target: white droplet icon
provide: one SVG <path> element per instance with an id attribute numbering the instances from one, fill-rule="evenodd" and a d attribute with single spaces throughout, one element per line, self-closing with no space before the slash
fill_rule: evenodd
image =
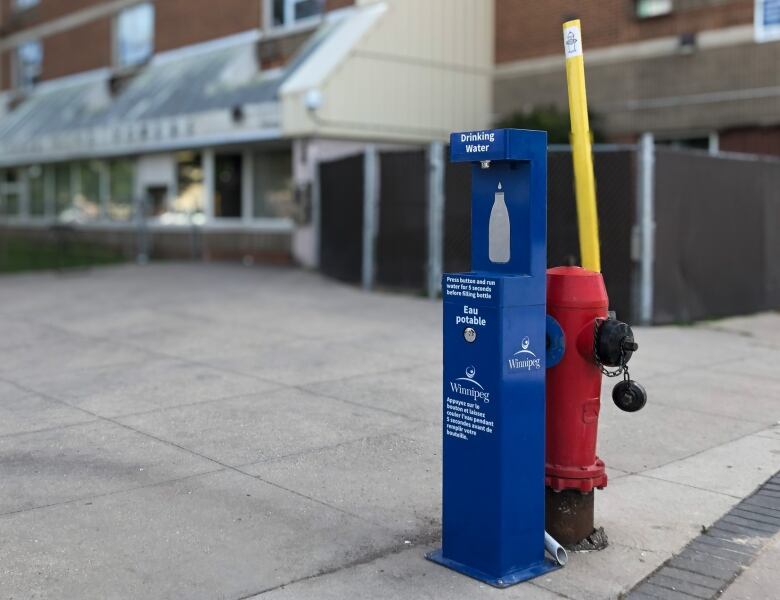
<path id="1" fill-rule="evenodd" d="M 507 263 L 510 259 L 510 224 L 508 210 L 506 205 L 501 183 L 499 181 L 498 188 L 494 195 L 494 200 L 489 219 L 489 258 L 492 263 Z"/>

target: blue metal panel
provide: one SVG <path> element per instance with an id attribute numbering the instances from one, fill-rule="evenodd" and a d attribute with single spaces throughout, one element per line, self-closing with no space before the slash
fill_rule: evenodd
<path id="1" fill-rule="evenodd" d="M 458 132 L 452 133 L 450 137 L 450 153 L 452 162 L 466 162 L 486 160 L 506 160 L 506 137 L 505 130 L 488 130 L 484 131 Z"/>
<path id="2" fill-rule="evenodd" d="M 516 130 L 499 130 L 452 134 L 452 160 L 475 160 L 472 184 L 472 273 L 444 274 L 442 285 L 444 299 L 443 530 L 442 549 L 428 556 L 434 561 L 501 588 L 556 568 L 544 555 L 544 480 L 546 285 L 546 133 Z M 509 235 L 508 254 L 492 254 L 489 249 L 494 232 L 491 215 L 501 203 L 506 205 L 510 225 L 500 235 Z M 465 334 L 466 328 L 474 329 L 475 337 Z M 490 159 L 490 166 L 479 163 Z"/>
<path id="3" fill-rule="evenodd" d="M 451 154 L 451 162 L 468 162 L 490 160 L 537 160 L 547 154 L 547 133 L 543 131 L 513 129 L 454 132 L 450 135 Z"/>

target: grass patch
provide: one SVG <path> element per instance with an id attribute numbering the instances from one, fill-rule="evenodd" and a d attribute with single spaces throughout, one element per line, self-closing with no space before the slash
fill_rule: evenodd
<path id="1" fill-rule="evenodd" d="M 80 240 L 47 240 L 18 238 L 14 237 L 3 239 L 0 243 L 0 273 L 16 273 L 28 271 L 73 269 L 121 263 L 126 260 L 120 252 L 102 245 Z"/>

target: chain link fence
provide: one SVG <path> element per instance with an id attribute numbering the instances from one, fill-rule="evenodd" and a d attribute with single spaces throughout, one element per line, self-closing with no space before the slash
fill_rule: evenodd
<path id="1" fill-rule="evenodd" d="M 654 146 L 651 139 L 639 145 L 594 145 L 594 166 L 597 192 L 602 268 L 612 310 L 628 322 L 682 322 L 780 308 L 780 234 L 776 225 L 780 220 L 780 160 L 746 155 L 711 155 L 705 152 Z M 360 282 L 365 250 L 373 251 L 367 262 L 374 267 L 376 285 L 424 293 L 432 281 L 437 286 L 439 272 L 467 272 L 471 267 L 471 165 L 448 162 L 444 149 L 442 203 L 432 201 L 430 184 L 434 161 L 423 150 L 380 153 L 378 183 L 378 217 L 375 230 L 363 220 L 363 156 L 323 164 L 321 260 L 322 271 L 347 281 Z M 571 149 L 566 146 L 550 146 L 548 157 L 548 265 L 579 265 L 579 242 Z M 431 218 L 431 206 L 441 206 L 441 219 Z M 442 240 L 439 256 L 428 256 L 438 244 Z M 363 244 L 366 235 L 373 236 L 374 244 Z M 441 222 L 441 232 L 432 230 Z"/>
<path id="2" fill-rule="evenodd" d="M 780 192 L 780 159 L 743 155 L 710 155 L 704 152 L 658 147 L 655 158 L 655 240 L 653 321 L 657 323 L 683 322 L 770 310 L 780 310 Z"/>
<path id="3" fill-rule="evenodd" d="M 427 243 L 429 233 L 427 177 L 429 173 L 426 153 L 421 150 L 379 153 L 379 215 L 376 231 L 365 231 L 363 204 L 364 161 L 360 155 L 320 164 L 321 205 L 320 266 L 324 273 L 346 282 L 360 282 L 364 235 L 376 236 L 374 264 L 377 286 L 402 288 L 414 293 L 426 292 L 426 271 L 430 268 Z M 631 149 L 621 148 L 597 149 L 593 152 L 598 189 L 604 275 L 610 294 L 612 308 L 628 318 L 631 313 L 631 233 L 636 211 L 635 152 Z M 548 157 L 548 265 L 570 265 L 579 263 L 578 235 L 571 154 L 570 150 L 553 148 Z M 469 271 L 471 267 L 471 166 L 463 163 L 450 163 L 445 157 L 442 252 L 442 269 L 447 272 Z"/>
<path id="4" fill-rule="evenodd" d="M 635 151 L 631 148 L 608 147 L 602 148 L 595 146 L 594 151 L 594 168 L 596 177 L 602 253 L 602 266 L 606 284 L 610 294 L 611 308 L 627 318 L 632 315 L 631 254 L 631 238 L 636 212 Z M 579 264 L 579 243 L 571 150 L 553 147 L 548 155 L 548 265 L 553 266 Z M 466 271 L 470 269 L 471 211 L 471 166 L 464 163 L 447 163 L 445 179 L 444 270 L 448 272 Z"/>
<path id="5" fill-rule="evenodd" d="M 319 166 L 319 179 L 321 202 L 319 222 L 319 261 L 321 271 L 330 277 L 355 284 L 361 280 L 361 269 L 363 253 L 364 179 L 364 156 L 358 155 L 334 161 L 322 162 Z"/>
<path id="6" fill-rule="evenodd" d="M 427 181 L 428 171 L 425 151 L 412 152 L 382 152 L 379 156 L 379 194 L 380 200 L 376 247 L 376 281 L 379 286 L 420 291 L 425 291 L 427 272 L 427 257 L 428 223 L 427 206 L 428 198 Z"/>

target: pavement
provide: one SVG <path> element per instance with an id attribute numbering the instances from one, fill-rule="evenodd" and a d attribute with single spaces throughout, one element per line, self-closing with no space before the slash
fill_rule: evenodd
<path id="1" fill-rule="evenodd" d="M 606 528 L 611 544 L 605 551 L 573 555 L 567 568 L 506 590 L 495 590 L 423 559 L 440 540 L 441 350 L 441 302 L 388 293 L 369 293 L 296 269 L 162 263 L 143 267 L 123 266 L 70 273 L 4 276 L 0 283 L 0 598 L 114 599 L 139 598 L 231 599 L 458 598 L 618 599 L 780 468 L 780 314 L 770 313 L 682 327 L 636 328 L 640 349 L 632 361 L 632 376 L 647 387 L 650 402 L 639 414 L 623 414 L 611 403 L 609 381 L 604 387 L 598 452 L 608 465 L 610 485 L 596 496 L 597 524 Z M 775 538 L 724 594 L 727 600 L 771 597 L 780 587 L 777 572 L 780 544 Z"/>
<path id="2" fill-rule="evenodd" d="M 750 565 L 720 597 L 723 600 L 764 600 L 773 594 L 780 595 L 780 573 L 778 573 L 778 565 L 780 565 L 780 537 L 775 537 L 751 566 Z"/>

